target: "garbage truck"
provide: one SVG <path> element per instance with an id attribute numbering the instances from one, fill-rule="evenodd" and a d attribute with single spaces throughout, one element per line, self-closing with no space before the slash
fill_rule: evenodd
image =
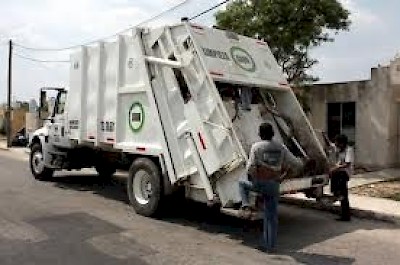
<path id="1" fill-rule="evenodd" d="M 127 191 L 131 205 L 138 214 L 151 217 L 158 212 L 168 196 L 179 190 L 183 190 L 186 198 L 227 209 L 240 203 L 238 179 L 246 174 L 245 167 L 251 145 L 258 140 L 258 126 L 268 120 L 274 127 L 276 132 L 275 139 L 285 144 L 297 156 L 315 160 L 312 170 L 288 173 L 281 185 L 281 194 L 303 192 L 316 199 L 322 195 L 322 187 L 329 182 L 326 173 L 327 159 L 321 144 L 266 42 L 219 29 L 206 27 L 185 21 L 179 24 L 155 28 L 135 28 L 128 34 L 120 35 L 114 40 L 81 47 L 70 56 L 70 79 L 68 88 L 45 88 L 41 90 L 40 113 L 50 113 L 45 118 L 44 126 L 36 131 L 30 141 L 30 166 L 33 176 L 38 180 L 47 180 L 53 177 L 54 171 L 95 168 L 100 177 L 110 178 L 118 169 L 128 171 Z M 45 99 L 50 89 L 56 92 L 55 100 L 50 109 Z"/>

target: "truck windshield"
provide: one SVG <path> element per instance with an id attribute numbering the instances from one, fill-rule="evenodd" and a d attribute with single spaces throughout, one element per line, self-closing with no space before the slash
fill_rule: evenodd
<path id="1" fill-rule="evenodd" d="M 64 113 L 65 105 L 66 101 L 67 93 L 66 91 L 60 91 L 58 95 L 57 94 L 56 106 L 55 104 L 55 109 L 54 113 L 57 114 L 62 114 Z"/>

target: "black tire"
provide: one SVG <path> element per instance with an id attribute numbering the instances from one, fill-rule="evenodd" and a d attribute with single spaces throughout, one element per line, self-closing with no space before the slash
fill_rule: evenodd
<path id="1" fill-rule="evenodd" d="M 103 178 L 107 178 L 107 179 L 112 177 L 116 172 L 116 168 L 112 165 L 105 163 L 101 165 L 96 165 L 95 168 L 99 176 L 99 177 Z"/>
<path id="2" fill-rule="evenodd" d="M 151 160 L 147 158 L 137 158 L 132 164 L 129 171 L 129 176 L 127 186 L 127 192 L 129 197 L 130 203 L 138 214 L 149 217 L 157 215 L 159 212 L 163 193 L 162 188 L 162 183 L 160 171 L 159 167 Z"/>
<path id="3" fill-rule="evenodd" d="M 54 171 L 53 169 L 47 168 L 44 164 L 42 168 L 38 167 L 38 159 L 39 154 L 42 158 L 43 157 L 42 148 L 40 144 L 38 143 L 34 143 L 31 149 L 30 158 L 30 168 L 33 175 L 36 180 L 44 181 L 49 180 L 53 177 Z"/>

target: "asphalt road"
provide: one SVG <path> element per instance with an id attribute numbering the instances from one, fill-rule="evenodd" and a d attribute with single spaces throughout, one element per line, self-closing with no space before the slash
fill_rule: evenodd
<path id="1" fill-rule="evenodd" d="M 279 254 L 269 255 L 257 251 L 255 247 L 258 243 L 260 227 L 258 223 L 246 222 L 220 214 L 204 206 L 189 202 L 173 205 L 169 213 L 161 219 L 144 218 L 135 214 L 128 204 L 123 176 L 117 176 L 108 183 L 101 183 L 95 174 L 87 173 L 59 173 L 52 182 L 38 182 L 31 177 L 25 155 L 6 151 L 0 151 L 0 264 L 41 264 L 116 264 L 295 264 L 319 264 L 323 265 L 338 264 L 399 264 L 400 256 L 400 228 L 390 224 L 365 220 L 355 220 L 350 223 L 339 223 L 334 220 L 335 216 L 327 213 L 280 205 Z"/>

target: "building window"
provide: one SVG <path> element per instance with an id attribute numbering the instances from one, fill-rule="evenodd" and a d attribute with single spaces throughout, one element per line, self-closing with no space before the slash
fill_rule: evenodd
<path id="1" fill-rule="evenodd" d="M 347 136 L 351 145 L 355 145 L 355 138 L 356 110 L 356 106 L 355 102 L 347 102 L 343 103 L 328 103 L 328 113 L 327 122 L 328 132 L 328 136 L 332 141 L 336 135 L 343 134 Z"/>

